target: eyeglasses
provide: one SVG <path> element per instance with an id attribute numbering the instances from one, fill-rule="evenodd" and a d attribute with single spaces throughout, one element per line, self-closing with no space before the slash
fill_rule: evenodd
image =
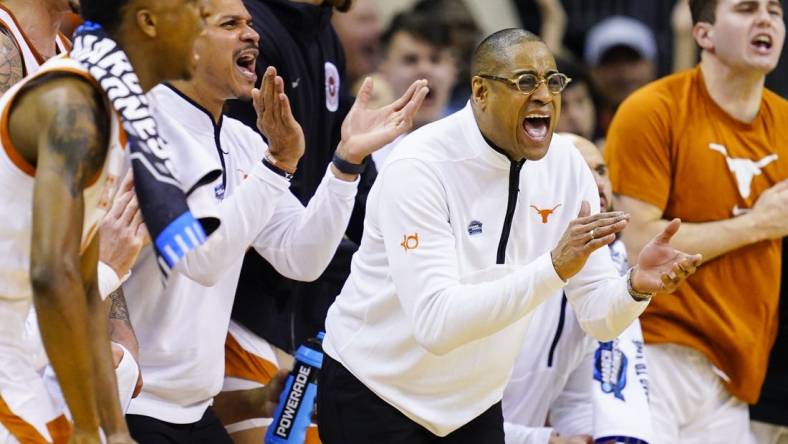
<path id="1" fill-rule="evenodd" d="M 545 83 L 550 93 L 555 95 L 561 93 L 572 80 L 572 79 L 562 73 L 553 72 L 545 77 L 541 77 L 531 73 L 525 73 L 519 76 L 515 80 L 511 79 L 492 75 L 480 74 L 477 76 L 487 79 L 505 82 L 511 85 L 522 93 L 529 94 L 533 93 L 541 84 Z"/>

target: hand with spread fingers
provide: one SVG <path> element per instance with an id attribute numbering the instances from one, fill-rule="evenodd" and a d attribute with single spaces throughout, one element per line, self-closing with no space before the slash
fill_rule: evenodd
<path id="1" fill-rule="evenodd" d="M 278 76 L 275 68 L 269 66 L 264 74 L 260 90 L 256 88 L 252 90 L 252 97 L 257 116 L 257 126 L 260 132 L 267 138 L 269 154 L 273 157 L 277 164 L 290 171 L 295 171 L 299 161 L 305 151 L 305 139 L 303 131 L 300 125 L 293 116 L 289 100 L 284 91 L 284 80 Z"/>
<path id="2" fill-rule="evenodd" d="M 679 219 L 673 219 L 662 232 L 649 242 L 641 251 L 638 257 L 636 266 L 631 273 L 631 284 L 633 289 L 640 293 L 669 293 L 674 291 L 681 282 L 694 273 L 703 260 L 700 254 L 690 255 L 675 249 L 669 243 L 671 238 L 678 230 L 681 223 Z"/>
<path id="3" fill-rule="evenodd" d="M 341 131 L 341 141 L 337 149 L 337 153 L 343 160 L 355 164 L 361 164 L 366 157 L 391 142 L 412 128 L 413 118 L 423 102 L 429 91 L 426 80 L 416 80 L 401 97 L 388 105 L 374 110 L 368 107 L 373 88 L 372 79 L 368 77 L 364 80 L 354 104 L 342 124 Z"/>
<path id="4" fill-rule="evenodd" d="M 577 219 L 573 220 L 556 246 L 551 253 L 552 261 L 557 274 L 562 280 L 566 281 L 580 271 L 592 252 L 613 242 L 616 238 L 616 234 L 620 232 L 626 227 L 629 220 L 629 215 L 622 212 L 607 212 L 590 215 L 590 206 L 587 201 L 583 201 Z"/>

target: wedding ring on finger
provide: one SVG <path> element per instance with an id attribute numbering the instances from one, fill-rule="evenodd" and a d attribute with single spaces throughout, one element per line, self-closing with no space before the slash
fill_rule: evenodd
<path id="1" fill-rule="evenodd" d="M 591 228 L 593 229 L 590 230 L 591 240 L 594 240 L 596 238 L 595 233 L 595 229 Z"/>

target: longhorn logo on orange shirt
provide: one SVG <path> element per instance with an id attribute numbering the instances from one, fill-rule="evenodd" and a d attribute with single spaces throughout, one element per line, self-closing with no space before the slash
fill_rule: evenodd
<path id="1" fill-rule="evenodd" d="M 403 241 L 401 245 L 405 251 L 413 250 L 419 247 L 419 237 L 418 233 L 415 233 L 411 235 L 403 235 Z"/>
<path id="2" fill-rule="evenodd" d="M 557 204 L 556 206 L 551 209 L 540 209 L 537 207 L 533 205 L 529 206 L 532 208 L 536 211 L 539 216 L 541 216 L 541 220 L 543 224 L 547 224 L 550 215 L 554 214 L 555 210 L 559 207 L 561 206 L 561 204 Z"/>

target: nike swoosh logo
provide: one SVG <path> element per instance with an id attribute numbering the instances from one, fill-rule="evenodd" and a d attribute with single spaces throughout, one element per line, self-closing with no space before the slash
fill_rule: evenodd
<path id="1" fill-rule="evenodd" d="M 292 82 L 291 83 L 291 87 L 293 88 L 297 88 L 299 86 L 300 82 L 300 78 L 299 78 Z"/>

